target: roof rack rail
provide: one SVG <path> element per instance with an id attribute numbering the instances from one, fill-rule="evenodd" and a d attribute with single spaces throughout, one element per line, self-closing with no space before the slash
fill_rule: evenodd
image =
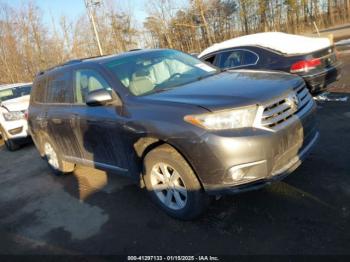
<path id="1" fill-rule="evenodd" d="M 100 55 L 94 56 L 83 58 L 81 59 L 84 60 L 85 60 L 97 58 L 108 56 L 107 54 L 105 55 Z"/>
<path id="2" fill-rule="evenodd" d="M 72 59 L 74 60 L 70 60 L 57 66 L 57 67 L 62 66 L 73 64 L 82 62 L 84 60 L 82 59 Z"/>
<path id="3" fill-rule="evenodd" d="M 56 68 L 73 64 L 83 62 L 85 60 L 96 58 L 107 56 L 109 55 L 96 55 L 98 56 L 84 57 L 86 58 L 75 59 L 69 60 L 65 62 L 52 67 L 46 69 L 39 72 L 37 75 L 42 75 L 46 72 L 52 70 Z"/>
<path id="4" fill-rule="evenodd" d="M 54 66 L 41 71 L 36 75 L 42 75 L 46 72 L 54 69 L 60 67 L 73 64 L 82 62 L 84 60 L 82 59 L 73 59 L 68 61 Z"/>
<path id="5" fill-rule="evenodd" d="M 136 49 L 131 49 L 126 52 L 131 52 L 143 50 L 140 48 L 134 48 Z"/>

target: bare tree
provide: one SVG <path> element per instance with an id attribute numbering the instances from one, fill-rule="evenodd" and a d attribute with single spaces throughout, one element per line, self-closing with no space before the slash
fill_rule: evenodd
<path id="1" fill-rule="evenodd" d="M 96 16 L 97 28 L 101 36 L 103 50 L 108 54 L 116 53 L 143 46 L 173 48 L 189 52 L 198 52 L 210 45 L 240 35 L 264 31 L 280 31 L 294 33 L 301 33 L 307 31 L 314 31 L 314 23 L 321 28 L 350 21 L 350 0 L 183 0 L 183 4 L 179 5 L 179 0 L 150 0 L 146 8 L 148 15 L 141 28 L 137 26 L 132 10 L 123 7 L 121 2 L 105 0 L 103 5 L 96 10 Z M 89 23 L 85 13 L 76 18 L 61 17 L 59 21 L 52 19 L 52 23 L 49 27 L 43 23 L 43 11 L 38 8 L 34 2 L 29 2 L 16 9 L 11 8 L 4 3 L 0 3 L 0 83 L 8 83 L 22 81 L 31 81 L 37 72 L 69 59 L 95 56 L 99 54 Z"/>

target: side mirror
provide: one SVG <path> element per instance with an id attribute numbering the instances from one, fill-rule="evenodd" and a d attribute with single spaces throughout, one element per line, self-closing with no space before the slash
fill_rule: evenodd
<path id="1" fill-rule="evenodd" d="M 104 89 L 100 89 L 100 90 L 93 91 L 89 93 L 86 99 L 86 104 L 89 106 L 102 106 L 107 104 L 108 103 L 113 101 L 113 99 L 112 95 L 108 91 Z"/>

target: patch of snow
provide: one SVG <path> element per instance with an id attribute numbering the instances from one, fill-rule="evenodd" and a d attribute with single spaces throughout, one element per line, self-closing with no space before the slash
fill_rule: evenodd
<path id="1" fill-rule="evenodd" d="M 260 33 L 248 35 L 231 39 L 214 45 L 204 50 L 198 57 L 202 57 L 207 54 L 228 48 L 246 46 L 259 46 L 267 48 L 289 55 L 306 54 L 326 48 L 332 44 L 328 38 L 310 37 L 289 34 L 278 32 L 263 32 L 265 33 Z"/>
<path id="2" fill-rule="evenodd" d="M 330 92 L 326 92 L 314 97 L 314 100 L 319 101 L 336 101 L 347 102 L 348 100 L 348 96 L 341 96 L 329 93 Z"/>

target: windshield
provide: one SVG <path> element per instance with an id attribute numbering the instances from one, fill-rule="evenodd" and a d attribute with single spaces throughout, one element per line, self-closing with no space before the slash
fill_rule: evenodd
<path id="1" fill-rule="evenodd" d="M 0 90 L 0 102 L 20 97 L 27 95 L 29 95 L 31 90 L 31 85 L 24 85 L 26 86 L 21 86 L 13 87 L 5 89 Z"/>
<path id="2" fill-rule="evenodd" d="M 191 56 L 175 50 L 161 50 L 159 51 L 151 52 L 138 55 L 133 55 L 123 58 L 116 58 L 114 61 L 108 62 L 107 66 L 112 72 L 131 93 L 137 96 L 148 94 L 171 88 L 174 88 L 210 76 L 219 72 L 215 67 L 210 66 Z"/>

